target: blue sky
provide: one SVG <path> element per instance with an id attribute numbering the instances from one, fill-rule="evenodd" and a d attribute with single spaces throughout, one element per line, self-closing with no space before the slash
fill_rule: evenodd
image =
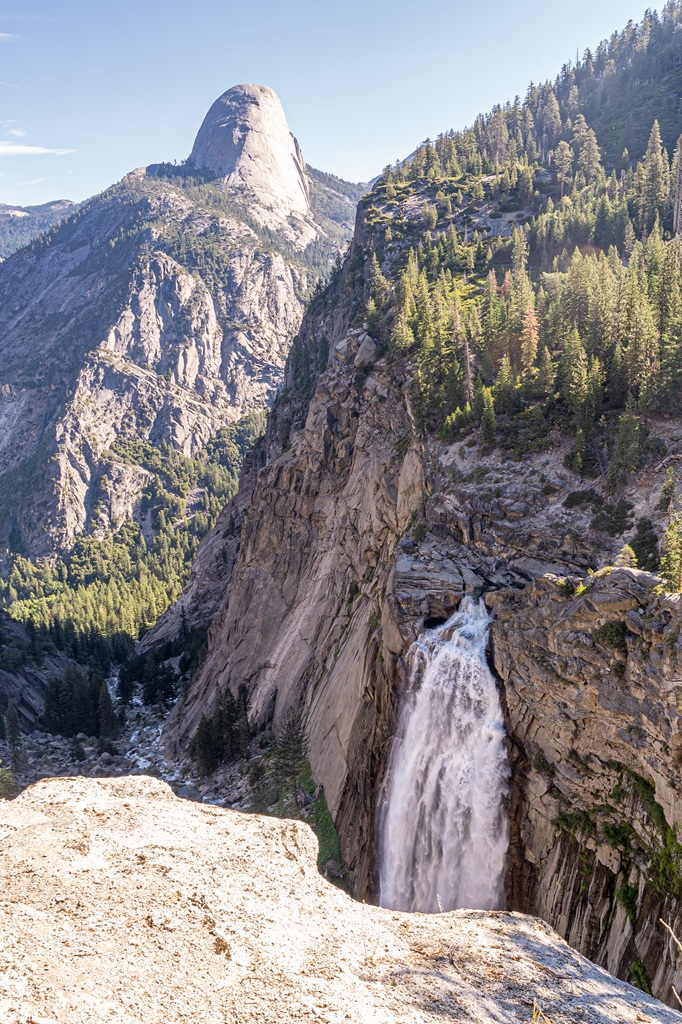
<path id="1" fill-rule="evenodd" d="M 278 93 L 308 163 L 351 180 L 366 180 L 427 137 L 469 124 L 478 112 L 525 92 L 528 82 L 554 77 L 563 63 L 643 14 L 646 0 L 574 0 L 564 5 L 543 0 L 490 0 L 486 5 L 456 0 L 341 0 L 249 0 L 43 0 L 0 1 L 0 202 L 29 205 L 57 198 L 82 199 L 105 188 L 138 165 L 187 157 L 200 122 L 214 99 L 235 83 L 253 81 L 272 86 Z"/>

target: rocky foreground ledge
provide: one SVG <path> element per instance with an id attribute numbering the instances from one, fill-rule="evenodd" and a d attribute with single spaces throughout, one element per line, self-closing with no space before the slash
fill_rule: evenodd
<path id="1" fill-rule="evenodd" d="M 437 916 L 407 915 L 359 904 L 326 882 L 316 871 L 316 839 L 304 824 L 251 816 L 176 799 L 167 785 L 147 776 L 112 779 L 51 779 L 37 783 L 14 801 L 0 803 L 0 1020 L 5 1024 L 177 1024 L 244 1024 L 248 1022 L 335 1022 L 410 1024 L 429 1021 L 531 1022 L 535 998 L 551 1022 L 680 1022 L 681 1015 L 612 977 L 579 955 L 541 921 L 516 914 L 461 911 Z"/>

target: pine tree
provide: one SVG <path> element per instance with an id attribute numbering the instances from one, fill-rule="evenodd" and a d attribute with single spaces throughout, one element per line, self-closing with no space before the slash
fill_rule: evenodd
<path id="1" fill-rule="evenodd" d="M 617 408 L 624 405 L 628 393 L 627 384 L 627 373 L 624 355 L 622 347 L 618 340 L 613 349 L 610 362 L 608 376 L 608 385 L 607 389 L 611 405 Z"/>
<path id="2" fill-rule="evenodd" d="M 2 767 L 2 761 L 0 761 L 0 799 L 11 799 L 18 794 L 19 788 L 14 777 L 10 771 Z"/>
<path id="3" fill-rule="evenodd" d="M 676 495 L 676 483 L 674 471 L 672 467 L 668 467 L 662 489 L 658 507 L 662 511 L 672 513 L 674 510 L 674 506 Z"/>
<path id="4" fill-rule="evenodd" d="M 575 118 L 573 140 L 578 152 L 578 169 L 585 183 L 588 187 L 597 181 L 602 172 L 600 151 L 595 133 L 587 124 L 583 115 L 580 114 Z"/>
<path id="5" fill-rule="evenodd" d="M 190 753 L 197 765 L 197 769 L 201 775 L 209 774 L 217 768 L 220 760 L 216 741 L 214 720 L 209 718 L 203 713 L 200 722 L 190 744 Z"/>
<path id="6" fill-rule="evenodd" d="M 559 143 L 555 151 L 554 157 L 557 168 L 557 175 L 561 185 L 561 197 L 563 197 L 566 183 L 570 178 L 572 170 L 574 158 L 574 154 L 573 150 L 568 143 L 562 140 Z"/>
<path id="7" fill-rule="evenodd" d="M 575 447 L 570 460 L 570 467 L 572 471 L 578 475 L 582 476 L 584 467 L 585 449 L 585 434 L 583 428 L 578 428 Z"/>
<path id="8" fill-rule="evenodd" d="M 481 423 L 484 410 L 484 397 L 485 385 L 481 376 L 478 375 L 475 382 L 474 389 L 474 399 L 472 408 L 474 417 L 476 423 Z"/>
<path id="9" fill-rule="evenodd" d="M 616 567 L 627 568 L 638 568 L 638 562 L 636 554 L 632 547 L 628 544 L 625 544 L 621 549 L 614 563 Z"/>
<path id="10" fill-rule="evenodd" d="M 493 391 L 495 402 L 495 408 L 499 413 L 508 415 L 513 414 L 516 410 L 517 398 L 516 383 L 509 358 L 505 355 L 502 360 Z"/>
<path id="11" fill-rule="evenodd" d="M 498 348 L 503 326 L 505 309 L 504 302 L 499 295 L 495 271 L 491 269 L 486 280 L 481 306 L 481 326 L 484 345 L 483 349 L 484 373 L 491 374 L 498 358 Z"/>
<path id="12" fill-rule="evenodd" d="M 647 518 L 639 518 L 635 534 L 631 541 L 631 546 L 636 555 L 638 567 L 648 572 L 657 572 L 659 567 L 659 561 L 658 534 L 651 520 Z"/>
<path id="13" fill-rule="evenodd" d="M 666 581 L 671 591 L 676 592 L 682 591 L 682 515 L 678 511 L 672 516 L 664 536 L 664 551 L 660 565 L 660 574 Z"/>
<path id="14" fill-rule="evenodd" d="M 247 774 L 251 799 L 251 810 L 258 813 L 262 813 L 267 810 L 270 795 L 268 783 L 268 775 L 266 766 L 263 760 L 259 758 L 253 761 L 249 764 Z"/>
<path id="15" fill-rule="evenodd" d="M 675 183 L 674 204 L 673 231 L 674 236 L 678 238 L 682 230 L 682 136 L 679 137 L 677 145 L 674 166 L 674 179 Z"/>
<path id="16" fill-rule="evenodd" d="M 98 714 L 99 736 L 105 739 L 110 739 L 115 735 L 117 723 L 117 720 L 106 681 L 102 681 L 99 692 L 98 699 Z"/>
<path id="17" fill-rule="evenodd" d="M 567 406 L 571 411 L 577 423 L 584 425 L 586 408 L 588 396 L 588 360 L 581 340 L 577 330 L 573 330 L 567 339 L 562 356 L 560 369 L 561 389 L 562 396 Z"/>
<path id="18" fill-rule="evenodd" d="M 484 446 L 491 447 L 495 445 L 496 439 L 496 423 L 493 394 L 490 388 L 484 386 L 481 393 L 482 405 L 481 425 L 482 429 L 482 441 Z"/>
<path id="19" fill-rule="evenodd" d="M 539 340 L 539 325 L 533 302 L 529 303 L 523 318 L 521 353 L 521 367 L 524 374 L 529 374 L 532 370 L 536 362 Z"/>
<path id="20" fill-rule="evenodd" d="M 463 397 L 466 404 L 472 404 L 474 397 L 474 387 L 472 374 L 470 349 L 468 339 L 464 346 L 464 353 L 463 374 L 462 385 Z"/>
<path id="21" fill-rule="evenodd" d="M 271 771 L 274 779 L 279 788 L 284 789 L 287 795 L 293 795 L 297 809 L 299 805 L 298 788 L 307 768 L 307 746 L 300 716 L 292 712 L 286 721 L 279 740 L 276 745 L 271 762 Z"/>
<path id="22" fill-rule="evenodd" d="M 381 269 L 376 253 L 372 253 L 370 264 L 370 289 L 371 297 L 375 302 L 378 309 L 382 310 L 389 297 L 390 287 L 388 282 Z"/>
<path id="23" fill-rule="evenodd" d="M 537 388 L 540 395 L 545 398 L 549 398 L 554 393 L 555 385 L 555 372 L 551 355 L 548 348 L 543 347 L 538 374 Z"/>
<path id="24" fill-rule="evenodd" d="M 641 430 L 636 403 L 631 393 L 627 399 L 625 412 L 620 418 L 615 452 L 609 470 L 607 479 L 609 486 L 613 488 L 639 467 L 641 459 Z"/>
<path id="25" fill-rule="evenodd" d="M 641 227 L 645 230 L 649 230 L 653 224 L 657 212 L 662 211 L 667 202 L 669 191 L 669 167 L 667 155 L 663 146 L 659 125 L 656 119 L 652 127 L 642 167 L 642 174 L 640 200 L 640 219 Z"/>
<path id="26" fill-rule="evenodd" d="M 409 322 L 409 317 L 406 310 L 402 309 L 397 315 L 391 335 L 389 353 L 393 358 L 411 348 L 415 342 L 415 337 Z"/>

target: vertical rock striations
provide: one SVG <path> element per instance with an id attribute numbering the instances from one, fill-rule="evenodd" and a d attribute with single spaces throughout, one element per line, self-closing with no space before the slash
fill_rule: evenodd
<path id="1" fill-rule="evenodd" d="M 682 926 L 682 847 L 673 826 L 682 819 L 680 768 L 682 761 L 682 652 L 680 595 L 657 595 L 658 578 L 632 569 L 598 573 L 585 582 L 546 576 L 529 583 L 524 590 L 490 593 L 486 599 L 494 614 L 492 636 L 494 665 L 503 683 L 515 765 L 512 804 L 512 851 L 508 881 L 509 903 L 513 909 L 529 908 L 552 923 L 571 944 L 618 976 L 633 978 L 640 964 L 654 992 L 667 999 L 682 979 L 669 952 L 670 941 L 658 922 L 661 917 L 679 931 Z"/>
<path id="2" fill-rule="evenodd" d="M 182 751 L 221 688 L 249 681 L 253 715 L 264 725 L 272 722 L 276 730 L 292 711 L 305 711 L 309 726 L 311 762 L 344 837 L 346 862 L 356 871 L 358 888 L 370 886 L 373 825 L 365 810 L 372 804 L 375 781 L 367 760 L 373 761 L 377 724 L 387 689 L 379 627 L 396 545 L 423 493 L 422 465 L 414 452 L 395 459 L 395 440 L 410 430 L 409 402 L 404 388 L 392 381 L 384 360 L 371 367 L 355 365 L 366 331 L 350 328 L 348 308 L 340 316 L 333 300 L 315 300 L 291 359 L 298 367 L 290 390 L 276 407 L 264 445 L 271 458 L 259 472 L 245 515 L 238 558 L 211 631 L 209 654 L 186 702 L 176 709 L 165 731 L 169 751 Z M 308 406 L 301 382 L 314 379 L 328 350 L 329 366 L 320 375 Z M 335 288 L 338 301 L 344 304 L 343 283 Z"/>

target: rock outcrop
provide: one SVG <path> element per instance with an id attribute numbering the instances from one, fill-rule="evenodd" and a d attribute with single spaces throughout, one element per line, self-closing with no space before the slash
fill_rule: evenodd
<path id="1" fill-rule="evenodd" d="M 31 730 L 37 727 L 44 709 L 44 694 L 46 685 L 51 679 L 62 675 L 68 662 L 66 655 L 54 649 L 36 659 L 34 652 L 35 636 L 31 636 L 25 627 L 0 612 L 0 635 L 2 642 L 0 653 L 0 708 L 6 708 L 9 701 L 13 703 L 23 728 Z"/>
<path id="2" fill-rule="evenodd" d="M 208 154 L 201 165 L 160 165 L 138 170 L 87 203 L 51 233 L 0 264 L 0 548 L 35 556 L 66 550 L 79 533 L 103 534 L 136 513 L 147 477 L 115 448 L 119 441 L 166 443 L 187 455 L 196 453 L 217 430 L 247 412 L 267 406 L 280 382 L 290 342 L 299 327 L 304 301 L 320 273 L 325 273 L 352 229 L 355 192 L 333 178 L 305 168 L 275 94 L 262 87 L 238 87 L 225 95 L 241 97 L 235 121 L 218 130 L 210 116 L 198 138 L 214 140 L 197 150 Z M 210 153 L 238 133 L 232 171 L 211 169 Z M 287 146 L 297 162 L 282 155 Z"/>
<path id="3" fill-rule="evenodd" d="M 325 881 L 316 869 L 316 843 L 307 825 L 250 816 L 178 800 L 163 782 L 142 777 L 111 780 L 50 780 L 36 784 L 13 802 L 0 802 L 0 868 L 4 880 L 0 901 L 0 1016 L 5 1024 L 25 1024 L 30 1021 L 88 1024 L 113 1018 L 126 1024 L 175 1024 L 186 1020 L 286 1022 L 437 1022 L 445 1016 L 479 1022 L 524 1022 L 532 1017 L 534 1000 L 556 1024 L 584 1018 L 599 1024 L 680 1021 L 680 1015 L 611 976 L 576 953 L 542 922 L 515 914 L 460 911 L 436 916 L 407 915 L 360 905 Z"/>
<path id="4" fill-rule="evenodd" d="M 258 205 L 276 211 L 284 222 L 293 214 L 310 217 L 310 204 L 305 165 L 298 142 L 290 132 L 280 100 L 272 89 L 255 83 L 233 87 L 216 100 L 210 109 L 197 135 L 189 160 L 198 168 L 210 171 L 230 186 L 244 187 L 252 192 Z"/>
<path id="5" fill-rule="evenodd" d="M 493 663 L 503 683 L 509 732 L 514 746 L 513 837 L 508 882 L 510 907 L 529 908 L 550 922 L 577 948 L 619 976 L 631 976 L 636 964 L 642 965 L 654 992 L 667 996 L 682 980 L 658 919 L 682 927 L 682 847 L 672 826 L 682 819 L 681 749 L 682 609 L 680 595 L 658 595 L 656 576 L 630 569 L 613 569 L 581 580 L 545 575 L 518 591 L 502 590 L 486 596 L 495 617 L 492 629 Z"/>

